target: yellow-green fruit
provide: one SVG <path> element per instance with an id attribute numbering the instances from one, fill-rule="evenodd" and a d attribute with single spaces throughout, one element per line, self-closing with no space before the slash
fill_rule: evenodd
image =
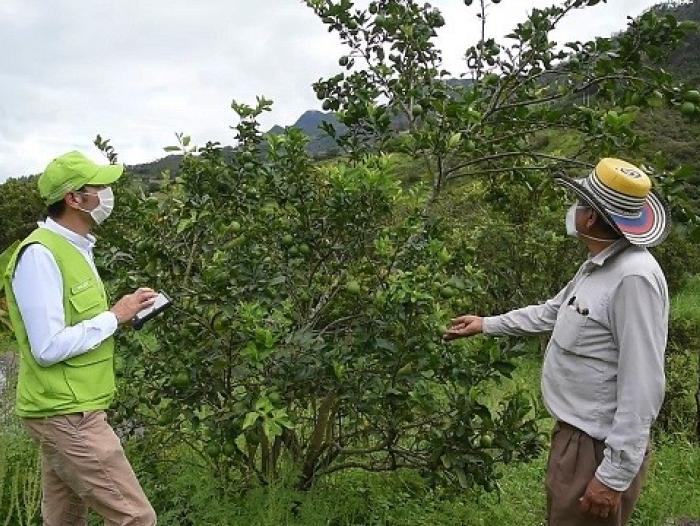
<path id="1" fill-rule="evenodd" d="M 221 451 L 218 445 L 213 443 L 211 443 L 206 446 L 205 451 L 208 456 L 212 458 L 213 458 L 217 457 L 220 453 Z"/>
<path id="2" fill-rule="evenodd" d="M 287 234 L 283 236 L 282 241 L 283 245 L 287 246 L 291 246 L 293 244 L 294 240 L 293 236 L 291 234 Z"/>
<path id="3" fill-rule="evenodd" d="M 307 244 L 304 243 L 299 246 L 299 252 L 304 255 L 306 255 L 310 253 L 310 248 L 308 244 Z"/>
<path id="4" fill-rule="evenodd" d="M 455 291 L 452 287 L 448 286 L 446 286 L 441 288 L 441 295 L 445 298 L 451 298 L 455 296 Z"/>
<path id="5" fill-rule="evenodd" d="M 411 374 L 412 370 L 412 365 L 413 364 L 409 363 L 400 368 L 397 372 L 398 377 L 399 376 L 403 376 Z"/>
<path id="6" fill-rule="evenodd" d="M 190 378 L 189 374 L 185 371 L 179 371 L 173 378 L 173 385 L 179 388 L 187 387 L 190 382 Z"/>
<path id="7" fill-rule="evenodd" d="M 351 280 L 353 281 L 348 282 L 346 286 L 346 290 L 352 294 L 358 294 L 361 290 L 360 284 L 355 280 Z"/>
<path id="8" fill-rule="evenodd" d="M 235 443 L 227 441 L 224 445 L 223 448 L 223 453 L 227 456 L 229 457 L 234 455 L 237 451 L 237 447 L 236 447 Z"/>
<path id="9" fill-rule="evenodd" d="M 241 231 L 242 227 L 240 223 L 236 221 L 233 221 L 230 226 L 230 230 L 235 233 L 237 233 Z"/>
<path id="10" fill-rule="evenodd" d="M 214 322 L 214 329 L 218 332 L 222 332 L 227 328 L 227 324 L 225 319 L 224 316 L 217 316 Z"/>
<path id="11" fill-rule="evenodd" d="M 480 443 L 481 447 L 486 448 L 488 448 L 492 446 L 493 440 L 492 436 L 489 434 L 485 434 L 480 437 Z"/>
<path id="12" fill-rule="evenodd" d="M 692 102 L 684 102 L 681 107 L 681 112 L 685 115 L 691 115 L 695 113 L 696 111 L 696 107 L 694 103 Z"/>

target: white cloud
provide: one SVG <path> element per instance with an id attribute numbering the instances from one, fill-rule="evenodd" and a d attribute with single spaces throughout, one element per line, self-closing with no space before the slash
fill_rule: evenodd
<path id="1" fill-rule="evenodd" d="M 130 164 L 153 160 L 163 155 L 162 147 L 172 143 L 174 131 L 188 132 L 199 145 L 211 139 L 231 143 L 233 114 L 229 109 L 231 98 L 253 102 L 255 95 L 264 94 L 275 101 L 273 112 L 264 118 L 263 125 L 290 124 L 306 109 L 319 108 L 310 83 L 338 71 L 337 58 L 343 52 L 337 40 L 300 0 L 229 1 L 141 0 L 110 1 L 54 0 L 3 0 L 0 4 L 0 101 L 0 179 L 40 172 L 50 159 L 70 149 L 78 149 L 99 160 L 91 141 L 98 132 L 111 138 L 123 161 Z M 636 15 L 654 2 L 647 0 L 614 0 L 575 15 L 562 26 L 560 40 L 584 39 L 622 29 L 627 15 Z M 478 28 L 474 7 L 467 9 L 460 0 L 440 0 L 432 2 L 444 12 L 447 23 L 437 42 L 443 48 L 446 68 L 459 75 L 464 51 L 476 39 Z M 489 33 L 502 36 L 534 6 L 548 6 L 551 0 L 505 0 L 489 9 Z"/>

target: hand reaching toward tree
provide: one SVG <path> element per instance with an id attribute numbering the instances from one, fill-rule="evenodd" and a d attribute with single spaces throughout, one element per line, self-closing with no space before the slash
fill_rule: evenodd
<path id="1" fill-rule="evenodd" d="M 452 324 L 443 335 L 443 340 L 448 341 L 471 336 L 482 333 L 483 331 L 483 318 L 475 315 L 464 315 L 453 319 Z"/>

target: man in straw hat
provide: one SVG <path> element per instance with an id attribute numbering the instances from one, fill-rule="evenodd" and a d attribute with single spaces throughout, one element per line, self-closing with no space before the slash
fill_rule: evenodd
<path id="1" fill-rule="evenodd" d="M 16 410 L 29 432 L 41 446 L 43 499 L 42 504 L 43 524 L 49 526 L 86 526 L 88 506 L 100 514 L 109 525 L 151 526 L 156 524 L 156 515 L 144 493 L 105 414 L 114 396 L 114 334 L 119 325 L 127 323 L 141 310 L 153 304 L 155 291 L 144 287 L 122 298 L 109 309 L 104 287 L 93 262 L 94 237 L 91 231 L 108 218 L 115 204 L 110 185 L 122 175 L 123 166 L 97 165 L 78 152 L 70 152 L 53 160 L 38 180 L 40 194 L 48 206 L 48 218 L 18 246 L 3 276 L 11 320 L 18 343 L 20 358 Z"/>
<path id="2" fill-rule="evenodd" d="M 545 355 L 542 376 L 542 391 L 545 405 L 555 420 L 546 479 L 548 521 L 551 526 L 623 525 L 628 521 L 639 494 L 646 469 L 650 427 L 658 415 L 665 388 L 664 362 L 669 306 L 667 284 L 662 270 L 647 249 L 662 242 L 669 232 L 668 209 L 662 198 L 653 190 L 649 177 L 639 168 L 622 160 L 607 158 L 601 160 L 589 176 L 580 180 L 559 176 L 556 181 L 577 194 L 578 203 L 571 206 L 566 216 L 567 232 L 585 244 L 591 253 L 571 281 L 555 296 L 543 304 L 528 306 L 499 316 L 483 317 L 468 315 L 457 317 L 445 334 L 446 341 L 475 335 L 533 335 L 553 331 Z"/>

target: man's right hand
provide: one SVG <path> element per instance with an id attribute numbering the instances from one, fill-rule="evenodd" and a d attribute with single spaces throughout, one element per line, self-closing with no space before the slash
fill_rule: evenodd
<path id="1" fill-rule="evenodd" d="M 463 315 L 452 320 L 452 324 L 448 330 L 444 333 L 443 338 L 444 341 L 449 341 L 460 338 L 472 336 L 483 332 L 483 318 L 475 315 Z"/>
<path id="2" fill-rule="evenodd" d="M 120 325 L 130 322 L 136 315 L 140 311 L 151 306 L 155 301 L 157 294 L 153 289 L 147 288 L 139 288 L 134 293 L 123 296 L 110 310 L 116 317 Z"/>

